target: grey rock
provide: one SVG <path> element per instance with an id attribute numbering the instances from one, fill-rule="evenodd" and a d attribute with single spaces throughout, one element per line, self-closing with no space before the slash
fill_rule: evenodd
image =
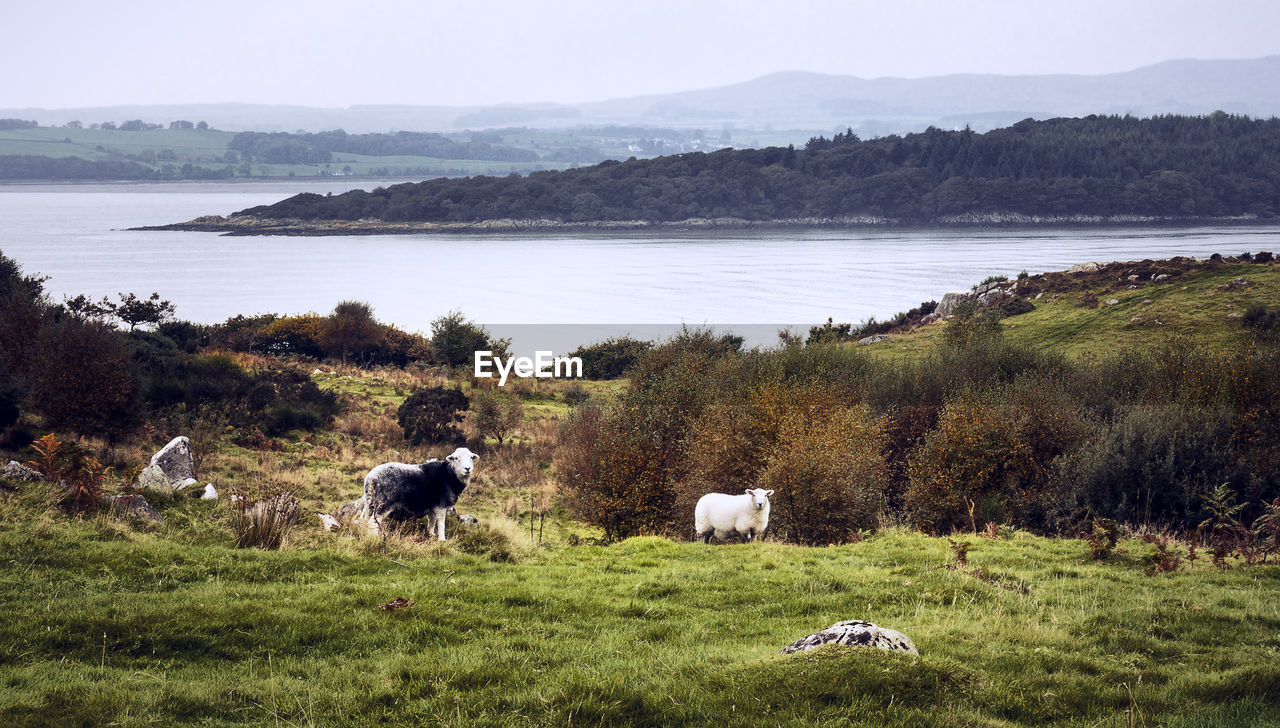
<path id="1" fill-rule="evenodd" d="M 935 313 L 942 317 L 947 317 L 953 315 L 957 306 L 962 302 L 969 298 L 971 294 L 959 292 L 954 292 L 950 293 L 946 293 L 935 309 Z"/>
<path id="2" fill-rule="evenodd" d="M 45 480 L 44 476 L 37 471 L 16 461 L 11 460 L 0 472 L 0 477 L 11 481 L 20 482 L 39 482 Z"/>
<path id="3" fill-rule="evenodd" d="M 1087 262 L 1074 265 L 1069 268 L 1068 273 L 1092 272 L 1100 269 L 1100 264 L 1096 262 Z"/>
<path id="4" fill-rule="evenodd" d="M 978 296 L 978 304 L 980 308 L 990 308 L 998 305 L 1011 297 L 1010 293 L 1002 289 L 995 288 L 987 291 Z"/>
<path id="5" fill-rule="evenodd" d="M 1108 305 L 1115 305 L 1120 303 L 1119 299 L 1113 298 L 1112 299 L 1108 299 L 1105 303 Z"/>
<path id="6" fill-rule="evenodd" d="M 867 345 L 878 342 L 888 340 L 889 336 L 882 334 L 878 334 L 870 336 L 857 340 L 857 344 L 862 345 Z"/>
<path id="7" fill-rule="evenodd" d="M 107 499 L 110 512 L 149 521 L 159 524 L 163 524 L 164 520 L 160 512 L 148 503 L 142 495 L 135 494 L 131 495 L 121 495 L 111 496 Z"/>
<path id="8" fill-rule="evenodd" d="M 1168 274 L 1159 274 L 1153 277 L 1153 282 L 1160 282 L 1166 280 L 1170 277 Z"/>
<path id="9" fill-rule="evenodd" d="M 160 467 L 153 465 L 149 465 L 141 471 L 138 476 L 138 485 L 141 490 L 148 490 L 167 494 L 174 492 L 174 485 L 169 478 Z"/>
<path id="10" fill-rule="evenodd" d="M 172 486 L 176 486 L 186 480 L 194 477 L 194 464 L 190 448 L 190 440 L 184 436 L 179 436 L 170 441 L 165 447 L 152 456 L 150 464 L 162 470 L 167 477 Z"/>
<path id="11" fill-rule="evenodd" d="M 921 318 L 920 325 L 926 325 L 931 324 L 937 321 L 942 319 L 942 316 L 935 311 Z"/>
<path id="12" fill-rule="evenodd" d="M 831 644 L 874 647 L 888 651 L 898 651 L 913 654 L 920 654 L 910 638 L 898 631 L 879 627 L 873 623 L 857 620 L 849 620 L 836 623 L 828 628 L 799 639 L 781 650 L 782 654 L 789 654 Z"/>

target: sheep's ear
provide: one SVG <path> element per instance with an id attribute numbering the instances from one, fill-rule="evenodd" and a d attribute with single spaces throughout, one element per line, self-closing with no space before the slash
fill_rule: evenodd
<path id="1" fill-rule="evenodd" d="M 767 490 L 765 494 L 767 496 L 765 497 L 771 496 L 773 495 L 775 491 L 773 490 Z"/>
<path id="2" fill-rule="evenodd" d="M 744 493 L 749 495 L 753 495 L 753 490 L 749 489 L 745 489 L 744 492 Z"/>
<path id="3" fill-rule="evenodd" d="M 471 453 L 471 459 L 473 460 L 477 460 L 479 459 L 479 455 L 474 453 Z"/>

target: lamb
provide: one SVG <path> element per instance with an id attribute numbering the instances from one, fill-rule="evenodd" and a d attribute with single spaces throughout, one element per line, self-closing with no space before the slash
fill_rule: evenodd
<path id="1" fill-rule="evenodd" d="M 721 493 L 708 493 L 700 498 L 695 509 L 695 530 L 697 538 L 709 543 L 712 535 L 723 541 L 733 534 L 742 535 L 748 542 L 760 537 L 767 528 L 770 509 L 769 498 L 775 491 L 756 488 L 745 490 L 743 495 L 732 495 Z"/>
<path id="2" fill-rule="evenodd" d="M 919 655 L 917 648 L 909 637 L 897 631 L 880 627 L 868 622 L 857 620 L 840 621 L 828 628 L 799 639 L 781 650 L 782 655 L 811 649 L 828 644 L 836 644 L 854 646 L 871 646 L 890 651 L 899 651 Z"/>
<path id="3" fill-rule="evenodd" d="M 352 516 L 365 519 L 371 532 L 375 534 L 382 532 L 383 521 L 410 521 L 429 516 L 428 531 L 436 531 L 439 540 L 445 541 L 445 515 L 470 482 L 478 456 L 465 447 L 457 449 L 443 461 L 431 459 L 421 464 L 410 464 L 391 462 L 376 466 L 365 476 L 363 497 L 341 508 L 336 518 L 329 514 L 317 514 L 327 531 L 337 526 L 342 518 Z"/>

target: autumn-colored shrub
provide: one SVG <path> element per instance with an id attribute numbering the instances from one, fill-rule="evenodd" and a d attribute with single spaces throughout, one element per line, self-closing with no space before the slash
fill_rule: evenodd
<path id="1" fill-rule="evenodd" d="M 885 505 L 884 493 L 888 472 L 883 453 L 883 423 L 862 408 L 838 408 L 806 414 L 794 413 L 784 420 L 758 479 L 758 487 L 773 490 L 770 529 L 775 535 L 799 544 L 826 544 L 847 542 L 860 530 L 875 528 L 878 515 Z"/>
<path id="2" fill-rule="evenodd" d="M 307 356 L 313 358 L 320 358 L 325 353 L 321 342 L 327 327 L 327 319 L 316 314 L 303 315 L 278 318 L 263 326 L 259 333 L 259 337 L 266 352 L 271 354 Z"/>
<path id="3" fill-rule="evenodd" d="M 500 392 L 493 388 L 476 390 L 472 396 L 470 405 L 476 427 L 482 437 L 495 437 L 500 445 L 520 429 L 524 421 L 523 407 L 517 395 Z"/>
<path id="4" fill-rule="evenodd" d="M 1060 456 L 1075 449 L 1087 433 L 1088 422 L 1081 408 L 1055 387 L 1051 379 L 1021 380 L 1017 385 L 984 394 L 963 393 L 950 400 L 939 414 L 937 425 L 908 459 L 908 487 L 904 500 L 910 519 L 920 528 L 941 533 L 963 526 L 975 530 L 988 521 L 1012 523 L 1023 527 L 1044 528 L 1060 497 L 1050 476 L 1053 463 Z"/>

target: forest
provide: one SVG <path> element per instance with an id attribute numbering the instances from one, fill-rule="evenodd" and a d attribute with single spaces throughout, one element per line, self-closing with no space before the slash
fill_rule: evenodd
<path id="1" fill-rule="evenodd" d="M 1130 216 L 1183 219 L 1244 216 L 1270 219 L 1280 211 L 1280 119 L 1259 120 L 1217 112 L 1209 116 L 1101 116 L 1032 120 L 984 133 L 939 130 L 862 140 L 851 131 L 828 138 L 815 136 L 801 150 L 792 146 L 688 153 L 642 160 L 608 161 L 586 168 L 506 176 L 432 180 L 325 197 L 307 192 L 269 206 L 253 207 L 238 214 L 271 219 L 457 222 L 509 219 L 535 219 L 568 222 L 642 220 L 656 223 L 729 217 L 748 221 L 807 220 L 819 223 L 854 219 L 906 223 L 956 223 L 972 216 L 1098 217 L 1115 219 Z"/>
<path id="2" fill-rule="evenodd" d="M 541 157 L 531 150 L 495 145 L 482 141 L 458 142 L 436 133 L 399 131 L 393 134 L 349 134 L 339 129 L 314 133 L 287 133 L 241 132 L 231 140 L 229 148 L 238 152 L 246 159 L 280 164 L 330 162 L 334 153 L 342 153 L 372 156 L 419 156 L 444 159 L 465 159 L 516 162 L 537 162 Z"/>

